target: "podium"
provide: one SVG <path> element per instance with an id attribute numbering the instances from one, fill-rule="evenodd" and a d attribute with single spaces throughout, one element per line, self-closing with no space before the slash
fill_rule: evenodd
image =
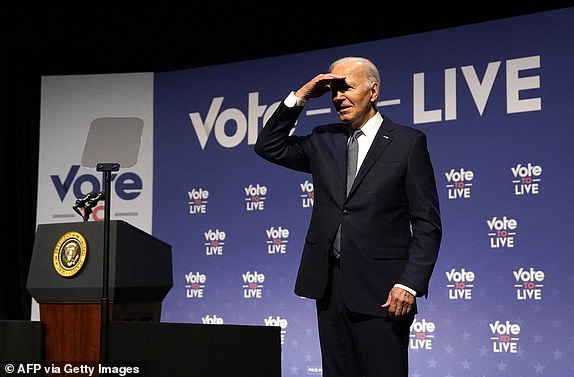
<path id="1" fill-rule="evenodd" d="M 27 284 L 28 291 L 39 304 L 40 316 L 44 331 L 43 336 L 44 362 L 98 362 L 100 355 L 100 327 L 103 269 L 104 223 L 99 221 L 87 221 L 71 223 L 39 224 L 37 230 Z M 114 219 L 110 224 L 109 267 L 109 320 L 119 321 L 160 322 L 162 301 L 173 286 L 171 246 L 124 221 Z"/>

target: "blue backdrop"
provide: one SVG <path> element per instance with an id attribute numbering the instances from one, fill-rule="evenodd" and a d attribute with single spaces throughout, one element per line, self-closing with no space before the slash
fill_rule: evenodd
<path id="1" fill-rule="evenodd" d="M 383 115 L 426 132 L 440 195 L 445 235 L 427 299 L 419 299 L 419 311 L 411 330 L 411 376 L 547 376 L 574 376 L 574 306 L 570 297 L 574 279 L 573 234 L 569 229 L 574 216 L 572 146 L 574 135 L 573 63 L 574 59 L 574 7 L 556 11 L 402 37 L 252 61 L 154 74 L 154 235 L 173 245 L 174 285 L 163 304 L 162 322 L 282 326 L 282 375 L 322 375 L 313 301 L 294 296 L 293 289 L 300 253 L 313 204 L 313 183 L 310 176 L 270 164 L 256 156 L 252 148 L 260 129 L 279 101 L 342 55 L 360 55 L 372 59 L 381 69 L 382 84 L 379 108 Z M 298 122 L 297 133 L 305 133 L 315 125 L 336 120 L 328 96 L 311 102 Z"/>

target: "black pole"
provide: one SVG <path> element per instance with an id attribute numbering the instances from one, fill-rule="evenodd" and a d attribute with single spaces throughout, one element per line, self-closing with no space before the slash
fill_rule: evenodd
<path id="1" fill-rule="evenodd" d="M 100 163 L 96 165 L 96 171 L 103 171 L 105 191 L 104 197 L 105 201 L 104 224 L 103 265 L 102 292 L 101 303 L 100 331 L 100 364 L 107 367 L 109 344 L 109 306 L 110 302 L 109 297 L 109 262 L 110 240 L 110 224 L 111 202 L 111 171 L 119 171 L 119 163 Z"/>

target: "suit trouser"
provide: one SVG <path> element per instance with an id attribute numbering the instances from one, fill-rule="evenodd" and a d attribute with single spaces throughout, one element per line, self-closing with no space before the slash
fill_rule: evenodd
<path id="1" fill-rule="evenodd" d="M 339 262 L 334 258 L 330 258 L 331 262 L 329 282 L 325 296 L 316 303 L 317 308 L 318 324 L 324 377 L 408 377 L 408 349 L 410 326 L 414 318 L 413 314 L 399 320 L 386 317 L 378 317 L 349 311 L 342 300 Z"/>

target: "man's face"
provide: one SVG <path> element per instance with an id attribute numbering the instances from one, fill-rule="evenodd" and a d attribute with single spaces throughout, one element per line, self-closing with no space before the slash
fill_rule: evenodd
<path id="1" fill-rule="evenodd" d="M 378 84 L 375 84 L 373 88 L 368 87 L 364 71 L 360 63 L 352 62 L 354 63 L 346 63 L 335 67 L 331 73 L 346 76 L 345 81 L 335 81 L 331 83 L 332 102 L 337 113 L 341 120 L 354 128 L 360 128 L 372 115 L 372 103 L 376 100 L 378 93 Z"/>

